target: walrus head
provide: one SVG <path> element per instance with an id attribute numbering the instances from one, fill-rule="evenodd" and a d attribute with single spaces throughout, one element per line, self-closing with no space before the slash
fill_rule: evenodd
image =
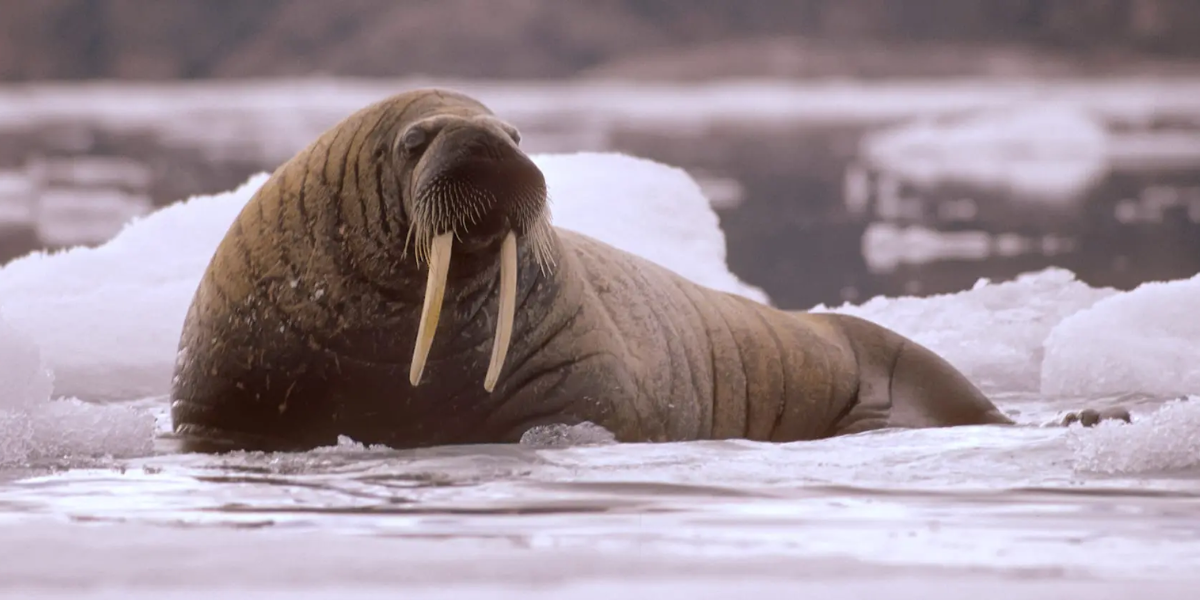
<path id="1" fill-rule="evenodd" d="M 526 239 L 536 263 L 544 272 L 552 267 L 550 219 L 544 175 L 519 146 L 521 138 L 517 129 L 471 98 L 443 90 L 421 90 L 403 112 L 412 116 L 399 122 L 392 148 L 408 228 L 404 252 L 413 251 L 418 265 L 427 265 L 426 289 L 410 371 L 410 384 L 418 386 L 436 332 L 452 256 L 497 252 L 500 261 L 499 312 L 490 363 L 483 386 L 489 393 L 494 389 L 511 340 L 516 303 L 518 238 Z"/>

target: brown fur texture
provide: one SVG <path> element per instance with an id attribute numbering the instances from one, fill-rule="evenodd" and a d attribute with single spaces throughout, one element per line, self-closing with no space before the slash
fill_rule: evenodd
<path id="1" fill-rule="evenodd" d="M 353 114 L 277 170 L 246 206 L 217 250 L 196 293 L 181 338 L 172 403 L 173 426 L 189 450 L 297 450 L 335 443 L 338 436 L 396 447 L 517 441 L 531 426 L 591 422 L 630 442 L 738 438 L 787 442 L 890 427 L 928 427 L 1012 422 L 957 370 L 929 350 L 883 327 L 853 317 L 786 312 L 697 285 L 662 267 L 578 233 L 550 228 L 539 250 L 525 234 L 520 240 L 517 307 L 512 347 L 494 392 L 482 388 L 496 317 L 497 239 L 510 228 L 529 233 L 547 216 L 544 198 L 526 202 L 542 175 L 518 147 L 516 134 L 473 99 L 444 90 L 420 90 L 396 96 Z M 492 196 L 483 225 L 462 225 L 451 263 L 444 310 L 420 386 L 410 385 L 407 375 L 424 291 L 425 267 L 406 246 L 421 185 L 432 173 L 452 173 Z M 398 143 L 410 128 L 439 118 L 426 149 L 407 152 Z M 553 267 L 539 269 L 539 252 L 549 253 Z"/>

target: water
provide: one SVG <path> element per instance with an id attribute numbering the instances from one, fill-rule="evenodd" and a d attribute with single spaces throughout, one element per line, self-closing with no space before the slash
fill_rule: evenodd
<path id="1" fill-rule="evenodd" d="M 1184 285 L 1132 295 L 1105 310 L 1089 308 L 1112 291 L 1092 289 L 1054 273 L 940 299 L 904 299 L 864 308 L 868 314 L 948 356 L 1026 426 L 879 432 L 821 441 L 776 445 L 734 441 L 618 446 L 575 431 L 529 444 L 398 451 L 347 444 L 302 454 L 178 455 L 161 397 L 127 402 L 119 391 L 165 387 L 181 314 L 195 281 L 174 281 L 212 248 L 165 228 L 91 259 L 82 252 L 12 279 L 6 317 L 32 334 L 56 374 L 52 395 L 85 395 L 89 405 L 53 400 L 35 359 L 11 381 L 30 384 L 27 424 L 38 444 L 29 464 L 0 468 L 0 593 L 22 597 L 210 597 L 213 590 L 254 590 L 270 597 L 420 596 L 429 597 L 597 597 L 630 591 L 691 599 L 762 594 L 822 597 L 952 598 L 1194 596 L 1200 546 L 1200 401 L 1176 403 L 1165 393 L 1196 392 L 1187 317 L 1196 296 Z M 838 89 L 760 90 L 708 90 L 692 113 L 675 115 L 680 90 L 490 87 L 488 99 L 534 125 L 538 152 L 610 147 L 636 149 L 690 169 L 725 192 L 723 219 L 732 267 L 761 266 L 781 305 L 837 304 L 845 286 L 862 295 L 968 288 L 989 267 L 990 239 L 975 256 L 911 257 L 913 235 L 883 253 L 900 262 L 863 285 L 870 249 L 844 232 L 867 224 L 831 221 L 820 206 L 792 201 L 796 195 L 839 204 L 843 174 L 864 128 L 925 112 L 1022 101 L 1032 92 L 1018 85 L 884 89 L 849 104 Z M 39 89 L 0 98 L 0 121 L 30 126 L 27 138 L 91 153 L 159 157 L 158 172 L 148 189 L 110 181 L 105 189 L 167 202 L 188 193 L 233 188 L 251 171 L 269 167 L 347 112 L 396 88 L 390 84 L 275 84 L 243 87 Z M 1165 112 L 1200 115 L 1193 82 L 1152 94 L 1138 85 L 1056 87 L 1052 93 L 1133 122 Z M 1160 260 L 1127 260 L 1131 279 L 1194 274 L 1194 229 L 1108 230 L 1099 208 L 1078 227 L 1135 244 Z M 1069 408 L 1128 405 L 1137 421 L 1089 430 L 1041 427 Z M 748 122 L 742 133 L 704 129 L 705 111 L 738 113 L 752 99 L 751 121 L 782 133 L 765 137 Z M 1034 389 L 1072 393 L 1078 389 L 1155 390 L 1161 394 L 1046 398 Z M 1063 256 L 1019 253 L 1003 269 L 1035 270 Z M 1149 187 L 1139 178 L 1112 199 L 1129 204 Z M 54 137 L 39 129 L 75 120 L 93 123 Z M 146 256 L 190 253 L 162 269 L 148 268 Z M 152 445 L 149 420 L 115 414 L 117 408 L 148 412 L 156 418 Z M 12 345 L 4 369 L 36 350 Z M 666 122 L 674 140 L 656 140 L 653 125 Z M 5 229 L 0 245 L 29 246 Z M 11 210 L 11 222 L 49 213 Z M 1055 335 L 1060 321 L 1077 311 L 1081 317 Z M 23 155 L 2 166 L 29 171 Z M 1189 179 L 1170 184 L 1188 192 L 1197 184 Z M 818 175 L 781 179 L 798 168 Z M 80 92 L 93 100 L 81 117 Z M 796 248 L 797 238 L 822 252 Z"/>
<path id="2" fill-rule="evenodd" d="M 534 584 L 583 597 L 639 582 L 682 593 L 701 573 L 718 587 L 700 586 L 707 594 L 739 582 L 788 587 L 828 585 L 830 594 L 902 578 L 926 597 L 941 597 L 956 585 L 989 584 L 990 591 L 1078 589 L 1108 581 L 1107 591 L 1191 581 L 1200 562 L 1200 469 L 1164 469 L 1162 457 L 1130 464 L 1127 453 L 1169 452 L 1147 440 L 1196 415 L 1194 405 L 1147 397 L 1096 398 L 1088 406 L 1130 405 L 1139 421 L 1133 425 L 1109 424 L 1094 430 L 1038 426 L 1052 421 L 1066 402 L 1009 393 L 998 402 L 1026 426 L 877 432 L 813 442 L 769 444 L 736 440 L 664 444 L 500 445 L 398 451 L 351 444 L 294 454 L 185 455 L 174 452 L 163 400 L 150 399 L 130 406 L 157 414 L 156 451 L 140 457 L 52 460 L 4 474 L 0 492 L 0 538 L 11 551 L 0 564 L 0 590 L 57 590 L 132 585 L 139 587 L 247 586 L 258 589 L 301 586 L 349 586 L 364 592 L 377 585 L 419 590 L 453 584 L 496 593 Z M 596 436 L 565 436 L 587 442 Z"/>
<path id="3" fill-rule="evenodd" d="M 860 302 L 873 296 L 947 293 L 970 287 L 980 276 L 1000 280 L 1052 265 L 1068 268 L 1092 285 L 1129 289 L 1145 281 L 1188 277 L 1200 269 L 1200 84 L 1195 78 L 1152 79 L 1110 78 L 1079 81 L 976 80 L 857 82 L 732 81 L 690 85 L 607 82 L 442 82 L 476 95 L 522 128 L 525 147 L 531 152 L 622 151 L 687 168 L 714 201 L 727 237 L 730 267 L 743 279 L 766 290 L 779 307 L 802 309 L 821 303 Z M 193 195 L 229 190 L 257 171 L 270 171 L 350 112 L 399 90 L 432 83 L 424 80 L 379 81 L 334 79 L 203 82 L 168 84 L 91 83 L 12 86 L 0 89 L 0 263 L 37 247 L 99 242 L 118 230 L 122 218 L 148 210 L 146 197 L 159 206 Z M 899 176 L 905 170 L 871 161 L 871 140 L 883 131 L 922 132 L 927 121 L 939 123 L 919 146 L 898 152 L 936 171 L 982 171 L 985 181 L 914 182 Z M 919 227 L 934 252 L 916 254 L 878 243 L 869 228 L 879 224 Z M 86 198 L 89 205 L 109 204 L 115 219 L 82 219 L 81 206 L 44 210 L 41 205 L 65 194 Z M 1043 198 L 1035 191 L 1082 170 L 1090 182 L 1079 198 Z M 956 252 L 951 232 L 964 232 L 976 238 L 967 257 Z M 886 210 L 892 195 L 908 210 Z"/>

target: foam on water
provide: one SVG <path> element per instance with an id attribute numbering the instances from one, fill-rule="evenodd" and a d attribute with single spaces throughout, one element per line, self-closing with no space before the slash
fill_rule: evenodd
<path id="1" fill-rule="evenodd" d="M 1105 422 L 1092 429 L 1072 427 L 1068 439 L 1076 469 L 1113 474 L 1149 473 L 1200 468 L 1200 402 L 1200 396 L 1191 396 L 1165 404 L 1158 410 L 1130 425 Z"/>
<path id="2" fill-rule="evenodd" d="M 615 435 L 610 431 L 602 427 L 589 422 L 574 425 L 540 425 L 532 427 L 523 434 L 520 440 L 521 445 L 537 447 L 554 447 L 607 444 L 616 443 Z"/>

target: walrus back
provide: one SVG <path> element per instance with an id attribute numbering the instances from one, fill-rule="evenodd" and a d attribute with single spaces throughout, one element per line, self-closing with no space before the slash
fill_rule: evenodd
<path id="1" fill-rule="evenodd" d="M 598 326 L 608 326 L 628 354 L 622 359 L 635 373 L 638 389 L 632 410 L 639 415 L 635 431 L 618 439 L 660 440 L 740 438 L 769 441 L 790 441 L 831 436 L 831 426 L 851 407 L 858 384 L 854 355 L 836 327 L 795 319 L 791 315 L 749 299 L 700 286 L 658 265 L 575 232 L 559 231 L 565 245 L 577 258 L 583 272 L 577 279 L 590 285 L 588 316 Z"/>
<path id="2" fill-rule="evenodd" d="M 578 234 L 563 232 L 565 242 L 582 261 L 596 301 L 617 334 L 622 336 L 639 383 L 638 412 L 642 417 L 636 439 L 742 438 L 767 441 L 807 440 L 888 427 L 924 427 L 1011 422 L 960 372 L 932 351 L 880 325 L 851 316 L 784 311 L 742 297 L 700 286 L 654 263 Z"/>

